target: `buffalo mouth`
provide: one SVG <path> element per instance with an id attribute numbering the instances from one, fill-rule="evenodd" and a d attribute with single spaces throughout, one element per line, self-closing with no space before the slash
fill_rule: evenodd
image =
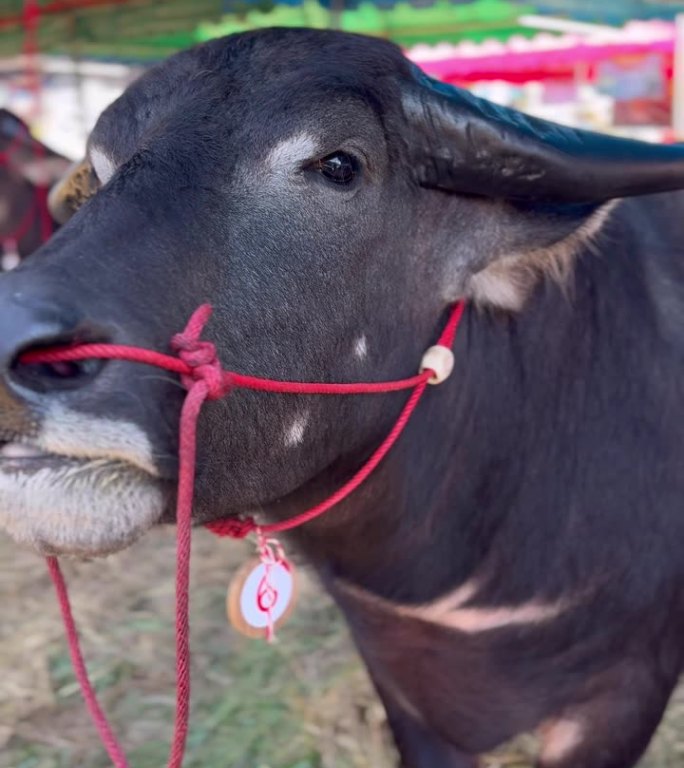
<path id="1" fill-rule="evenodd" d="M 37 446 L 29 443 L 17 442 L 6 442 L 0 446 L 0 473 L 26 473 L 31 474 L 46 468 L 64 468 L 69 465 L 76 467 L 93 463 L 60 455 L 43 450 Z"/>
<path id="2" fill-rule="evenodd" d="M 87 457 L 56 453 L 29 441 L 11 441 L 0 445 L 0 527 L 18 542 L 29 545 L 43 554 L 65 554 L 89 557 L 107 554 L 127 547 L 160 519 L 164 508 L 164 495 L 159 479 L 144 469 L 117 457 Z"/>

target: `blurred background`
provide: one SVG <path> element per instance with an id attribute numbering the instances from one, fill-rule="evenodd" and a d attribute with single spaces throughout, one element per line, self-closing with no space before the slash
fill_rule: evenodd
<path id="1" fill-rule="evenodd" d="M 99 113 L 146 67 L 176 51 L 214 37 L 265 26 L 306 26 L 359 32 L 394 40 L 429 74 L 503 104 L 572 125 L 661 142 L 684 140 L 684 1 L 641 0 L 347 0 L 0 0 L 0 108 L 0 158 L 0 252 L 2 270 L 12 268 L 53 231 L 45 206 L 47 189 L 83 151 L 86 138 Z M 217 541 L 201 530 L 196 534 L 192 592 L 193 706 L 187 768 L 389 768 L 395 764 L 381 711 L 334 608 L 305 571 L 299 608 L 274 646 L 238 637 L 225 622 L 225 590 L 232 573 L 251 551 L 248 544 Z M 174 707 L 173 609 L 174 531 L 158 530 L 124 553 L 96 563 L 67 563 L 65 568 L 94 681 L 136 768 L 164 766 Z M 108 765 L 74 683 L 53 593 L 42 560 L 0 539 L 0 768 L 100 768 Z M 684 690 L 676 695 L 642 768 L 684 768 Z M 532 768 L 535 742 L 524 738 L 487 759 L 487 768 Z"/>
<path id="2" fill-rule="evenodd" d="M 684 133 L 684 111 L 677 102 L 684 99 L 684 87 L 675 87 L 684 74 L 677 65 L 677 14 L 684 11 L 684 2 L 657 0 L 415 0 L 411 3 L 391 0 L 28 0 L 0 0 L 0 102 L 28 121 L 35 135 L 72 160 L 81 155 L 85 138 L 97 115 L 143 67 L 199 42 L 243 30 L 268 26 L 332 27 L 387 38 L 403 46 L 409 56 L 434 77 L 470 88 L 491 99 L 572 124 L 624 133 L 664 142 Z"/>

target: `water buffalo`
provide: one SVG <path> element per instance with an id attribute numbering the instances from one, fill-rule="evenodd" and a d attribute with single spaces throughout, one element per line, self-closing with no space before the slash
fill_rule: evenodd
<path id="1" fill-rule="evenodd" d="M 164 349 L 197 305 L 208 300 L 216 312 L 207 330 L 226 368 L 273 378 L 310 381 L 386 380 L 412 375 L 454 301 L 469 301 L 455 347 L 457 369 L 447 382 L 429 391 L 400 442 L 372 478 L 343 505 L 290 536 L 341 607 L 380 696 L 405 768 L 467 768 L 479 754 L 526 730 L 541 735 L 540 768 L 627 768 L 637 761 L 657 725 L 680 672 L 684 650 L 684 198 L 684 146 L 654 146 L 570 130 L 493 105 L 424 77 L 391 43 L 340 33 L 280 28 L 236 35 L 183 52 L 142 76 L 99 118 L 80 172 L 88 199 L 48 244 L 0 282 L 0 457 L 0 522 L 15 538 L 45 552 L 93 556 L 123 548 L 155 523 L 172 518 L 178 410 L 184 393 L 173 378 L 126 362 L 26 365 L 18 359 L 24 350 L 60 342 L 98 340 Z M 196 520 L 200 524 L 249 512 L 270 520 L 288 517 L 339 487 L 386 434 L 407 396 L 340 398 L 240 392 L 208 405 L 200 420 Z M 54 202 L 65 218 L 77 195 L 64 202 L 57 191 Z"/>
<path id="2" fill-rule="evenodd" d="M 28 255 L 47 239 L 56 226 L 45 205 L 48 188 L 63 176 L 70 164 L 68 160 L 32 137 L 27 124 L 7 109 L 0 109 L 0 267 L 6 271 L 16 266 L 20 259 Z"/>

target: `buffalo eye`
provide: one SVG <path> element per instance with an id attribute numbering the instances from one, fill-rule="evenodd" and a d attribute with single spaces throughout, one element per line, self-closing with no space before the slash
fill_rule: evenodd
<path id="1" fill-rule="evenodd" d="M 354 181 L 359 171 L 359 161 L 353 156 L 344 152 L 336 152 L 317 161 L 314 166 L 316 170 L 330 182 L 341 185 L 347 185 Z"/>

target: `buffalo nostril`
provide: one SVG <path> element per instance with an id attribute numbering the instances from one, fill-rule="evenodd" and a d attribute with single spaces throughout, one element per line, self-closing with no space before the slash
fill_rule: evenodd
<path id="1" fill-rule="evenodd" d="M 54 363 L 49 363 L 45 365 L 46 370 L 45 373 L 53 377 L 65 379 L 68 378 L 74 378 L 83 374 L 83 367 L 72 361 L 61 361 Z"/>
<path id="2" fill-rule="evenodd" d="M 27 362 L 22 360 L 26 353 L 57 346 L 74 343 L 74 339 L 52 339 L 48 342 L 35 344 L 21 350 L 15 357 L 10 367 L 10 377 L 16 384 L 34 391 L 44 393 L 75 389 L 85 386 L 99 374 L 105 364 L 104 360 L 90 359 L 79 361 Z M 86 339 L 79 339 L 82 343 Z"/>

